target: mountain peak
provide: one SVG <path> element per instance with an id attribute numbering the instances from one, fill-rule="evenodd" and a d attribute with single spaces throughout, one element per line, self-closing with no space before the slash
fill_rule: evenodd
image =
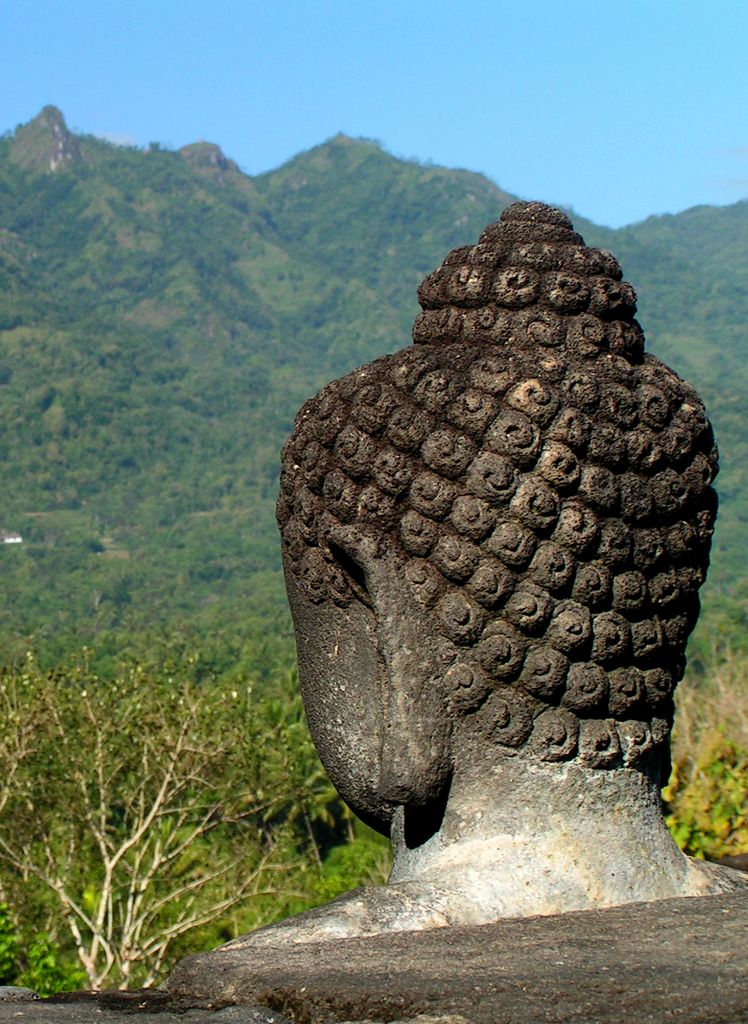
<path id="1" fill-rule="evenodd" d="M 17 164 L 29 169 L 54 173 L 72 165 L 80 159 L 80 152 L 76 138 L 68 129 L 62 112 L 54 105 L 46 105 L 37 116 L 17 130 L 13 138 L 11 150 L 11 159 Z"/>
<path id="2" fill-rule="evenodd" d="M 222 176 L 227 172 L 239 170 L 236 163 L 225 156 L 221 149 L 218 145 L 200 140 L 198 142 L 183 146 L 178 151 L 182 158 L 196 170 L 205 173 Z"/>

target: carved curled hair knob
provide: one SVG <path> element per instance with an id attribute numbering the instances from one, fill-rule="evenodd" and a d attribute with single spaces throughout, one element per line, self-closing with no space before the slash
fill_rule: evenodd
<path id="1" fill-rule="evenodd" d="M 576 757 L 589 767 L 646 766 L 665 741 L 675 685 L 683 672 L 685 644 L 694 625 L 716 513 L 714 440 L 700 400 L 686 383 L 643 350 L 643 334 L 634 317 L 637 297 L 610 253 L 586 247 L 564 212 L 537 203 L 518 203 L 485 230 L 477 244 L 454 249 L 420 287 L 422 310 L 414 325 L 414 345 L 330 383 L 303 407 L 283 452 L 278 513 L 287 578 L 309 605 L 366 606 L 374 644 L 393 623 L 392 607 L 413 615 L 429 635 L 423 649 L 424 667 L 450 711 L 494 750 L 558 762 Z M 378 559 L 385 555 L 392 567 L 396 601 L 379 593 Z M 341 529 L 349 532 L 357 558 L 340 553 L 333 539 Z"/>

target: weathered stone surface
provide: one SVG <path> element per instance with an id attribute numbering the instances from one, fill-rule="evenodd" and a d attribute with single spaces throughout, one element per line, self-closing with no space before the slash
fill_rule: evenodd
<path id="1" fill-rule="evenodd" d="M 7 1002 L 14 1002 L 13 1003 L 34 1001 L 39 999 L 38 994 L 31 989 L 22 986 L 2 985 L 0 988 L 0 1003 Z"/>
<path id="2" fill-rule="evenodd" d="M 748 894 L 677 900 L 498 923 L 471 928 L 455 928 L 254 951 L 250 960 L 225 948 L 218 957 L 204 956 L 185 961 L 170 986 L 176 992 L 214 998 L 267 1002 L 295 1020 L 311 1024 L 345 1020 L 408 1021 L 420 1013 L 441 1016 L 458 1013 L 475 1024 L 515 1024 L 577 1022 L 684 1022 L 704 1024 L 748 1022 L 748 953 L 744 944 L 748 928 L 748 898 Z"/>
<path id="3" fill-rule="evenodd" d="M 633 292 L 612 255 L 586 247 L 563 212 L 535 203 L 517 203 L 485 230 L 478 244 L 456 250 L 421 284 L 413 347 L 376 361 L 327 386 L 302 409 L 284 453 L 278 514 L 307 706 L 318 745 L 333 779 L 354 808 L 388 832 L 396 805 L 427 804 L 443 794 L 452 774 L 451 730 L 473 714 L 491 691 L 506 723 L 484 735 L 496 758 L 516 753 L 549 763 L 576 761 L 604 770 L 666 763 L 673 689 L 683 671 L 683 648 L 698 611 L 697 592 L 705 574 L 717 499 L 710 485 L 718 469 L 713 437 L 698 395 L 644 349 Z M 371 714 L 371 695 L 352 684 L 356 673 L 383 677 L 384 716 Z M 577 720 L 597 722 L 596 739 L 581 736 Z M 402 657 L 403 643 L 418 637 L 415 656 Z M 404 717 L 403 700 L 414 705 L 416 722 Z M 353 766 L 347 754 L 354 743 L 359 753 Z"/>
<path id="4" fill-rule="evenodd" d="M 157 991 L 145 991 L 138 993 L 109 992 L 97 993 L 69 993 L 43 1000 L 14 1002 L 12 1006 L 0 1004 L 0 1022 L 18 1022 L 22 1024 L 105 1024 L 122 1024 L 135 1015 L 140 1024 L 291 1024 L 288 1018 L 263 1006 L 197 1006 L 194 1000 L 186 1004 L 179 1000 L 174 1000 Z"/>
<path id="5" fill-rule="evenodd" d="M 744 872 L 748 872 L 748 852 L 734 856 L 726 856 L 719 859 L 718 863 Z"/>
<path id="6" fill-rule="evenodd" d="M 746 884 L 733 873 L 691 862 L 677 850 L 662 822 L 658 789 L 668 775 L 674 688 L 683 673 L 686 642 L 697 616 L 716 508 L 717 449 L 701 401 L 690 386 L 644 350 L 634 293 L 611 254 L 587 248 L 563 212 L 535 203 L 517 203 L 484 231 L 477 244 L 456 250 L 421 284 L 412 347 L 376 361 L 327 386 L 302 408 L 284 452 L 278 513 L 288 593 L 296 630 L 302 692 L 313 737 L 333 782 L 357 814 L 393 839 L 395 862 L 387 893 L 368 891 L 280 927 L 287 942 L 458 924 L 730 890 Z M 245 949 L 280 939 L 276 929 L 236 943 Z"/>
<path id="7" fill-rule="evenodd" d="M 709 894 L 704 915 L 715 915 L 720 894 L 747 892 L 748 878 L 731 868 L 692 861 L 677 848 L 664 824 L 658 791 L 668 774 L 674 688 L 683 673 L 686 641 L 697 617 L 715 515 L 716 447 L 702 403 L 691 387 L 644 350 L 633 291 L 611 254 L 587 248 L 563 212 L 535 203 L 517 203 L 484 231 L 477 244 L 453 251 L 421 285 L 413 347 L 375 361 L 328 385 L 302 408 L 283 453 L 278 514 L 288 594 L 295 627 L 302 693 L 312 735 L 331 779 L 356 813 L 392 839 L 395 865 L 387 885 L 350 892 L 330 904 L 238 939 L 177 968 L 170 982 L 174 992 L 250 999 L 267 962 L 277 992 L 295 972 L 328 961 L 342 992 L 358 946 L 338 939 L 383 936 L 360 947 L 373 965 L 362 986 L 391 997 L 395 962 L 436 948 L 449 957 L 455 945 L 525 937 L 532 966 L 510 959 L 500 942 L 491 951 L 503 966 L 514 963 L 505 985 L 519 986 L 526 970 L 539 972 L 565 943 L 583 949 L 596 920 L 612 929 L 619 960 L 599 951 L 598 969 L 615 971 L 641 948 L 613 925 L 638 916 L 579 917 L 572 912 Z M 451 1012 L 456 968 L 451 957 L 434 988 L 434 1004 Z M 538 1021 L 555 1012 L 567 989 L 550 995 L 536 972 Z M 463 926 L 566 913 L 548 925 L 505 922 L 479 933 L 457 931 Z M 559 959 L 558 984 L 580 986 L 585 972 Z"/>
<path id="8" fill-rule="evenodd" d="M 203 955 L 184 962 L 168 993 L 107 993 L 93 999 L 72 995 L 62 1002 L 0 1004 L 0 1022 L 31 1024 L 116 1024 L 134 1015 L 141 1024 L 326 1024 L 333 1022 L 422 1024 L 521 1024 L 666 1024 L 738 1024 L 748 1021 L 748 955 L 744 946 L 748 923 L 748 894 L 677 900 L 459 928 L 257 950 L 249 961 L 223 950 L 220 960 Z"/>

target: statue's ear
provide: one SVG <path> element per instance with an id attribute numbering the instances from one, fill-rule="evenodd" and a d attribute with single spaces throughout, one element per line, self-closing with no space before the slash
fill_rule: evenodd
<path id="1" fill-rule="evenodd" d="M 431 611 L 419 603 L 408 580 L 407 565 L 399 555 L 390 553 L 381 557 L 372 578 L 372 594 L 376 611 L 378 650 L 385 668 L 384 687 L 384 721 L 381 766 L 381 793 L 388 802 L 422 808 L 439 803 L 448 789 L 453 769 L 452 746 L 452 717 L 447 704 L 444 681 L 445 667 L 441 650 L 444 641 L 435 628 Z"/>
<path id="2" fill-rule="evenodd" d="M 389 834 L 393 807 L 381 795 L 381 760 L 383 743 L 386 671 L 378 649 L 375 615 L 361 600 L 350 600 L 350 591 L 346 592 L 346 603 L 337 606 L 332 600 L 319 601 L 299 579 L 290 563 L 284 560 L 287 592 L 295 630 L 301 691 L 311 734 L 321 760 L 333 784 L 351 809 L 368 824 L 385 835 Z"/>
<path id="3" fill-rule="evenodd" d="M 373 632 L 383 672 L 381 697 L 382 741 L 380 764 L 380 795 L 386 802 L 423 807 L 441 798 L 452 774 L 451 730 L 452 720 L 447 708 L 443 677 L 445 668 L 439 654 L 439 645 L 444 642 L 435 629 L 431 612 L 418 601 L 410 578 L 413 561 L 387 544 L 387 535 L 360 525 L 342 525 L 331 517 L 322 523 L 321 533 L 325 543 L 341 570 L 346 573 L 352 590 L 373 615 Z"/>
<path id="4" fill-rule="evenodd" d="M 372 588 L 373 580 L 377 576 L 378 561 L 381 555 L 382 541 L 373 531 L 369 531 L 364 527 L 343 525 L 326 512 L 320 518 L 319 534 L 321 541 L 327 548 L 336 566 L 344 575 L 354 595 L 367 607 L 373 608 Z"/>

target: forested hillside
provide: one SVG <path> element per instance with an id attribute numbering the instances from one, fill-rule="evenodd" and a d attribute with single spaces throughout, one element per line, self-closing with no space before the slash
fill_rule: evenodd
<path id="1" fill-rule="evenodd" d="M 452 247 L 472 242 L 513 198 L 479 175 L 394 159 L 373 142 L 338 136 L 265 175 L 250 179 L 214 145 L 199 142 L 177 151 L 125 148 L 69 132 L 59 111 L 47 106 L 35 120 L 0 138 L 0 532 L 21 533 L 22 543 L 0 544 L 0 768 L 6 781 L 0 806 L 7 824 L 0 853 L 0 982 L 25 983 L 44 993 L 84 985 L 151 984 L 181 956 L 387 875 L 386 842 L 354 823 L 322 772 L 303 722 L 281 576 L 274 510 L 280 448 L 301 403 L 324 382 L 409 341 L 418 284 Z M 746 850 L 748 615 L 746 326 L 748 322 L 748 202 L 722 209 L 701 208 L 612 231 L 574 218 L 588 242 L 613 249 L 636 288 L 649 347 L 698 385 L 709 406 L 722 451 L 721 516 L 706 603 L 680 699 L 673 774 L 665 794 L 672 832 L 688 853 L 713 858 Z M 143 808 L 156 807 L 158 828 L 143 828 Z"/>
<path id="2" fill-rule="evenodd" d="M 124 637 L 187 631 L 211 638 L 218 663 L 240 656 L 241 636 L 259 623 L 284 627 L 286 618 L 273 513 L 280 447 L 301 402 L 325 381 L 409 341 L 418 283 L 452 247 L 473 241 L 513 198 L 480 175 L 397 160 L 369 141 L 338 136 L 270 173 L 250 179 L 213 144 L 199 143 L 174 151 L 128 148 L 69 133 L 60 112 L 48 106 L 37 118 L 0 139 L 0 529 L 22 533 L 24 543 L 2 545 L 2 641 L 9 652 L 31 632 L 50 661 L 83 642 L 114 648 Z M 641 319 L 651 348 L 702 389 L 717 428 L 724 463 L 719 482 L 723 508 L 710 587 L 737 620 L 743 613 L 748 550 L 741 533 L 748 513 L 746 335 L 748 317 L 748 202 L 722 209 L 701 208 L 612 231 L 576 219 L 588 242 L 613 249 L 639 294 Z"/>

